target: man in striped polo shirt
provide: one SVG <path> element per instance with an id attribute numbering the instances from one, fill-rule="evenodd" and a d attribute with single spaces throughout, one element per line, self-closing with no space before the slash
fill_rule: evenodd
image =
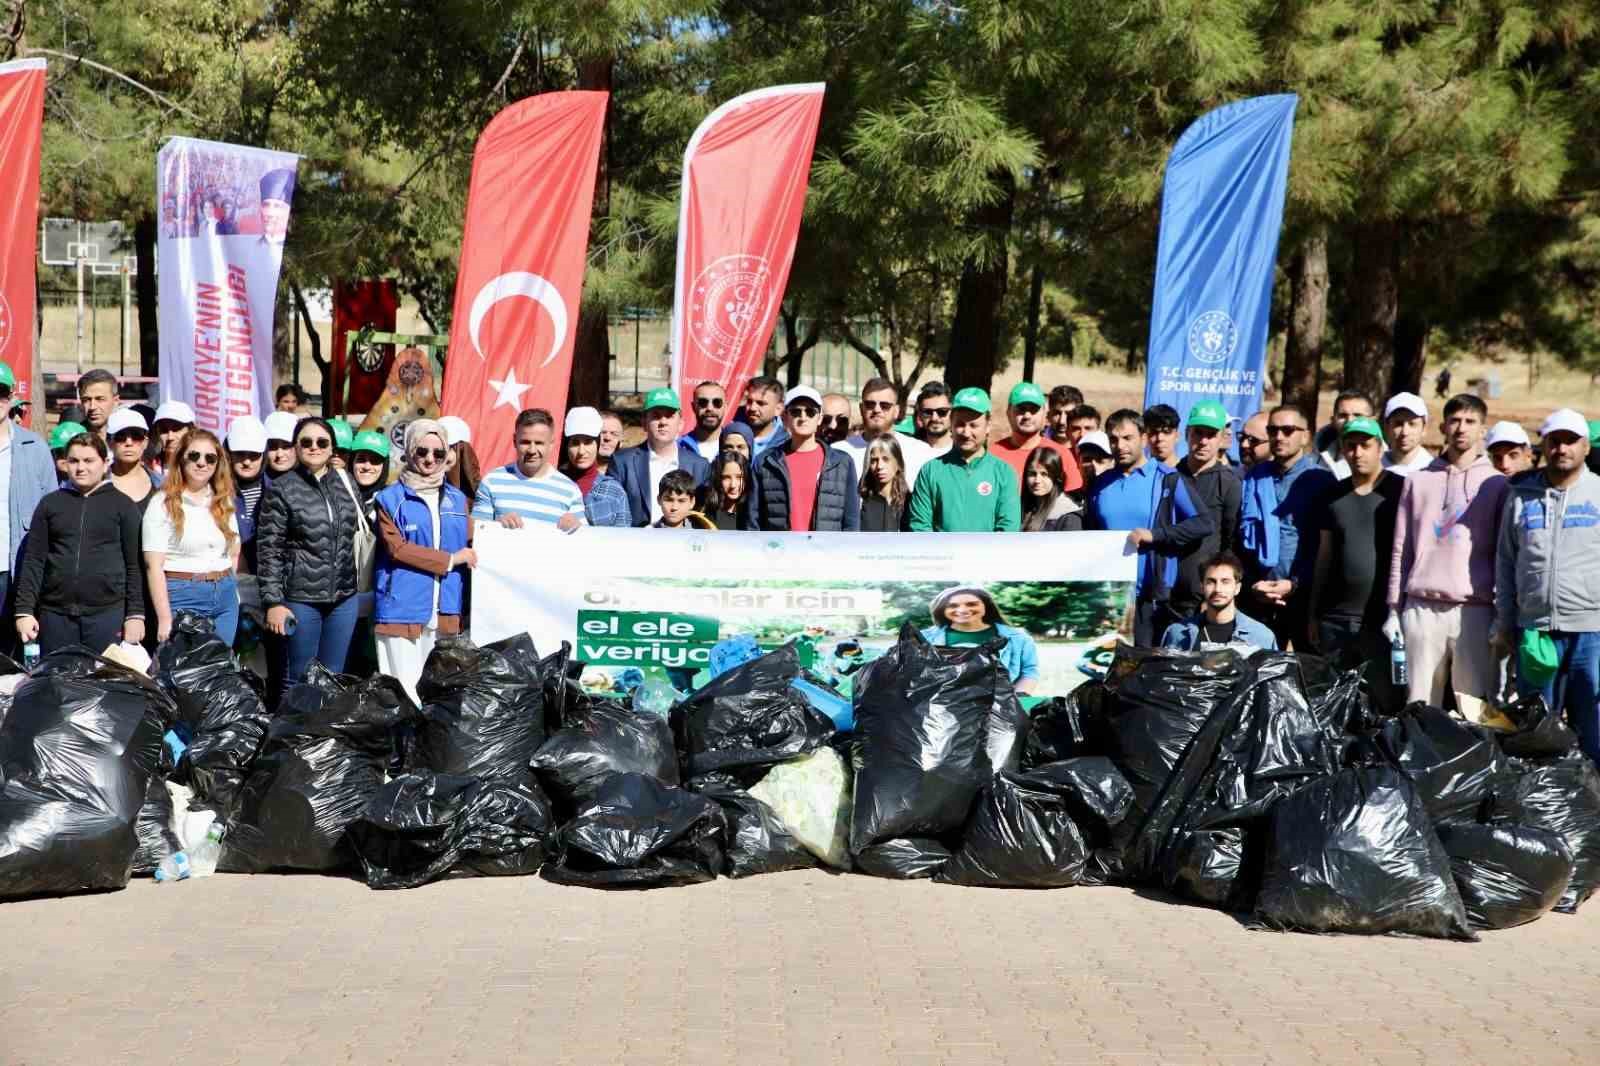
<path id="1" fill-rule="evenodd" d="M 521 528 L 528 522 L 552 524 L 567 532 L 585 524 L 582 493 L 576 483 L 556 470 L 551 462 L 556 448 L 553 419 L 548 411 L 541 409 L 523 410 L 517 417 L 513 431 L 517 461 L 489 471 L 479 483 L 471 515 L 475 521 L 496 521 L 508 528 Z"/>

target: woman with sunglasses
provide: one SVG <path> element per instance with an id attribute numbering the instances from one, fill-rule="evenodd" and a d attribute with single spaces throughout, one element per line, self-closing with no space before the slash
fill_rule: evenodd
<path id="1" fill-rule="evenodd" d="M 130 407 L 122 407 L 112 412 L 105 427 L 111 453 L 110 479 L 114 487 L 134 502 L 142 512 L 147 502 L 162 484 L 162 475 L 151 470 L 146 458 L 149 439 L 149 429 L 142 415 Z"/>
<path id="2" fill-rule="evenodd" d="M 164 484 L 158 498 L 146 509 L 142 524 L 142 542 L 151 603 L 156 619 L 156 639 L 163 642 L 170 636 L 176 611 L 186 610 L 211 620 L 218 638 L 231 647 L 239 621 L 239 600 L 235 575 L 241 547 L 230 469 L 218 438 L 207 430 L 191 427 L 183 436 L 176 451 L 178 465 Z"/>
<path id="3" fill-rule="evenodd" d="M 415 686 L 438 636 L 461 633 L 464 604 L 465 570 L 476 566 L 476 554 L 469 545 L 472 535 L 469 500 L 444 478 L 448 451 L 444 429 L 434 420 L 418 418 L 407 426 L 405 464 L 397 483 L 382 490 L 376 498 L 380 547 L 376 567 L 375 627 L 379 670 L 398 680 L 416 700 Z"/>
<path id="4" fill-rule="evenodd" d="M 269 694 L 274 707 L 289 687 L 302 681 L 313 658 L 335 673 L 344 669 L 357 617 L 357 579 L 355 563 L 355 534 L 361 523 L 355 486 L 333 467 L 334 428 L 322 417 L 301 418 L 294 433 L 298 465 L 274 479 L 263 495 L 258 513 L 256 537 L 258 586 L 273 644 L 268 653 L 278 661 L 276 690 Z"/>

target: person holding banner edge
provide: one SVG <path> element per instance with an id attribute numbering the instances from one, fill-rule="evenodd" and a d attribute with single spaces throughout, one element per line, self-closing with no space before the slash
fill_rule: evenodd
<path id="1" fill-rule="evenodd" d="M 480 482 L 472 506 L 472 515 L 476 521 L 496 521 L 507 528 L 520 529 L 527 522 L 552 524 L 564 532 L 571 532 L 584 525 L 586 520 L 582 493 L 577 484 L 557 470 L 551 461 L 555 456 L 554 421 L 549 411 L 536 408 L 519 412 L 513 424 L 513 443 L 516 450 L 516 461 L 489 471 Z"/>

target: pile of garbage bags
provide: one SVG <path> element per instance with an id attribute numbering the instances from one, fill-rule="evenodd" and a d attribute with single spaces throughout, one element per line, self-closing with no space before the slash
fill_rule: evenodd
<path id="1" fill-rule="evenodd" d="M 52 655 L 0 697 L 0 899 L 124 887 L 131 876 L 163 869 L 207 827 L 221 830 L 220 871 L 308 871 L 357 875 L 375 889 L 403 889 L 453 877 L 539 875 L 561 884 L 614 889 L 680 885 L 814 868 L 976 887 L 1042 888 L 1134 884 L 1243 914 L 1264 929 L 1466 938 L 1579 908 L 1600 886 L 1600 777 L 1569 729 L 1536 698 L 1499 708 L 1494 729 L 1419 703 L 1391 716 L 1374 712 L 1357 674 L 1337 672 L 1319 658 L 1271 652 L 1119 650 L 1104 679 L 1024 709 L 995 646 L 933 647 L 913 627 L 854 676 L 848 700 L 806 669 L 794 644 L 763 652 L 748 641 L 714 656 L 704 683 L 661 715 L 579 686 L 569 647 L 542 658 L 526 635 L 482 647 L 461 636 L 440 640 L 425 664 L 417 705 L 394 679 L 340 677 L 318 666 L 269 713 L 256 678 L 239 668 L 204 620 L 182 614 L 145 676 L 79 648 Z"/>

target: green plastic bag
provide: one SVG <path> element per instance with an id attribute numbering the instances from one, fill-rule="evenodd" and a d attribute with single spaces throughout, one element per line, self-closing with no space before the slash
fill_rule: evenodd
<path id="1" fill-rule="evenodd" d="M 1554 676 L 1559 665 L 1559 656 L 1554 640 L 1547 632 L 1525 628 L 1522 632 L 1518 658 L 1518 670 L 1523 682 L 1529 685 L 1542 686 Z"/>

